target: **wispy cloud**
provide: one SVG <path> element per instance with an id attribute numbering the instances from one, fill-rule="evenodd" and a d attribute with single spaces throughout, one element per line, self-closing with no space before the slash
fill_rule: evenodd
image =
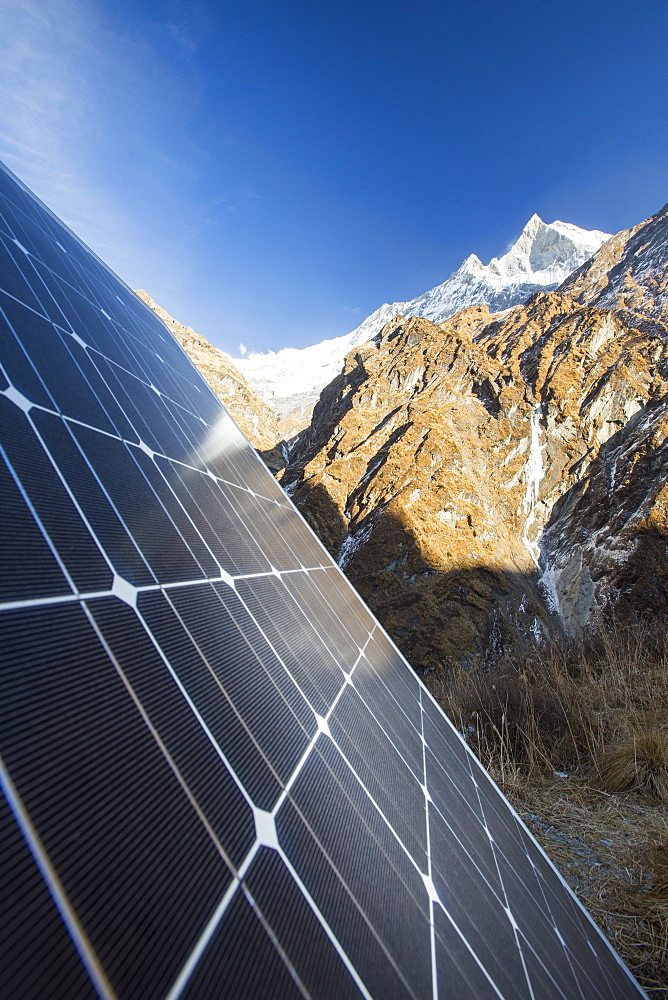
<path id="1" fill-rule="evenodd" d="M 202 43 L 214 30 L 214 19 L 208 6 L 203 0 L 170 0 L 165 4 L 166 12 L 166 21 L 154 24 L 155 30 L 168 36 L 188 56 L 194 55 L 200 47 Z"/>
<path id="2" fill-rule="evenodd" d="M 255 189 L 249 186 L 248 186 L 217 196 L 210 200 L 207 206 L 208 209 L 218 208 L 222 208 L 228 211 L 236 212 L 241 208 L 255 205 L 262 201 L 262 195 L 258 193 Z"/>
<path id="3" fill-rule="evenodd" d="M 0 6 L 0 36 L 3 40 L 0 61 L 0 156 L 17 174 L 120 274 L 131 282 L 143 277 L 145 285 L 171 269 L 177 275 L 171 250 L 155 231 L 148 235 L 121 179 L 114 184 L 113 172 L 116 165 L 129 173 L 134 151 L 146 157 L 146 135 L 140 134 L 138 116 L 161 84 L 161 66 L 147 45 L 122 37 L 105 19 L 105 12 L 91 0 L 5 0 Z M 155 172 L 182 171 L 184 163 L 161 156 L 156 148 Z M 137 169 L 136 200 L 149 193 L 140 189 L 146 182 Z"/>

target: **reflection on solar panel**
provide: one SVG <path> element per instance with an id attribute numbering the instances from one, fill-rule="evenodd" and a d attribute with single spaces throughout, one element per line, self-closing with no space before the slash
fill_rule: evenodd
<path id="1" fill-rule="evenodd" d="M 2 894 L 5 967 L 2 995 L 15 1000 L 286 998 L 476 998 L 623 998 L 643 995 L 439 709 L 337 569 L 171 336 L 148 308 L 8 173 L 0 172 L 2 262 L 0 403 L 3 509 L 0 566 L 5 889 Z"/>

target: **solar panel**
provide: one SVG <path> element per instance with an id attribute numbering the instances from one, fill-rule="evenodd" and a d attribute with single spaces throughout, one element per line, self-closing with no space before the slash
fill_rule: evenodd
<path id="1" fill-rule="evenodd" d="M 1 279 L 0 477 L 3 505 L 0 569 L 4 874 L 2 995 L 17 1000 L 207 1000 L 215 998 L 430 1000 L 488 998 L 607 1000 L 643 995 L 540 849 L 256 455 L 159 319 L 9 172 L 0 170 Z"/>

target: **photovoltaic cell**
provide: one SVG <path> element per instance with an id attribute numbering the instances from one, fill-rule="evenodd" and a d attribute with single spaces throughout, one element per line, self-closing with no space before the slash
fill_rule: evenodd
<path id="1" fill-rule="evenodd" d="M 185 1000 L 197 1000 L 204 996 L 223 996 L 232 1000 L 247 1000 L 251 997 L 261 1000 L 300 1000 L 304 995 L 298 979 L 288 964 L 283 959 L 260 915 L 240 889 L 231 902 L 192 976 L 186 984 L 182 995 Z M 222 983 L 224 992 L 220 993 Z"/>
<path id="2" fill-rule="evenodd" d="M 307 994 L 315 997 L 322 992 L 322 982 L 326 983 L 329 994 L 339 1000 L 360 1000 L 362 994 L 349 971 L 341 961 L 330 939 L 285 864 L 276 851 L 262 848 L 254 860 L 245 880 L 247 890 L 292 967 L 299 970 L 299 976 Z"/>
<path id="3" fill-rule="evenodd" d="M 308 528 L 157 316 L 4 168 L 0 173 L 0 428 L 0 604 L 3 882 L 1 994 L 16 1000 L 209 1000 L 240 998 L 335 1000 L 622 1000 L 643 995 L 532 838 Z"/>
<path id="4" fill-rule="evenodd" d="M 44 966 L 49 967 L 49 996 L 57 1000 L 67 1000 L 71 997 L 94 1000 L 97 995 L 37 866 L 24 837 L 6 801 L 2 799 L 0 803 L 0 844 L 4 870 L 3 891 L 0 895 L 0 952 L 4 958 L 0 970 L 0 994 L 4 996 L 39 996 L 44 979 Z M 37 964 L 34 956 L 40 956 Z"/>

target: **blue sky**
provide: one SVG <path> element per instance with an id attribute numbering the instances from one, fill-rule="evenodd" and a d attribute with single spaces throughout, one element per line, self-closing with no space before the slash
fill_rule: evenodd
<path id="1" fill-rule="evenodd" d="M 555 218 L 611 232 L 635 224 L 668 202 L 668 3 L 648 0 L 293 0 L 3 0 L 0 11 L 0 157 L 133 287 L 144 287 L 174 316 L 235 356 L 241 342 L 254 351 L 304 345 L 347 332 L 384 301 L 409 299 L 445 279 L 471 251 L 486 260 L 504 251 L 534 211 L 548 222 Z"/>

